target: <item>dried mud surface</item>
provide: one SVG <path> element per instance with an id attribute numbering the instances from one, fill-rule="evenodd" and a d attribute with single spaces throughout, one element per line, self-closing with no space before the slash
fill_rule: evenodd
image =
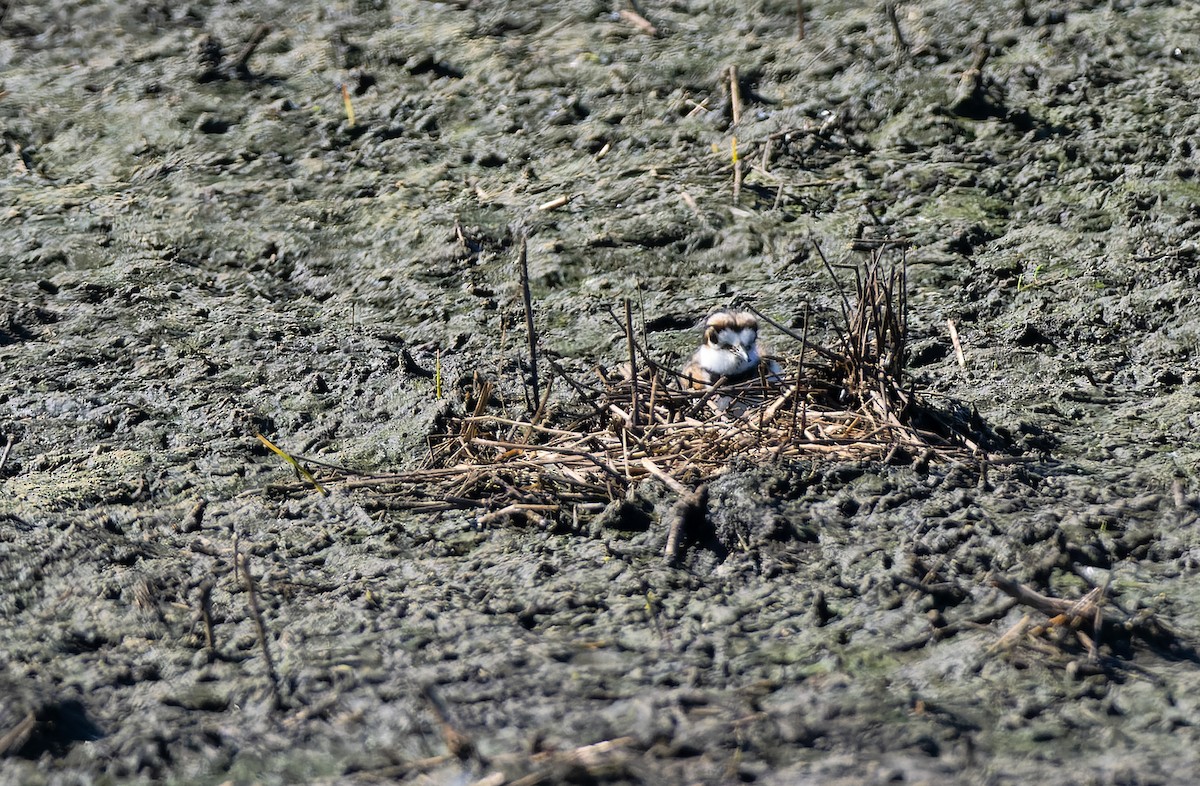
<path id="1" fill-rule="evenodd" d="M 1189 783 L 1200 767 L 1200 536 L 1197 471 L 1197 130 L 1200 125 L 1200 25 L 1190 3 L 1153 0 L 899 3 L 894 28 L 877 3 L 810 3 L 804 40 L 797 40 L 793 2 L 642 3 L 655 37 L 603 2 L 121 2 L 8 3 L 0 27 L 0 428 L 13 439 L 0 475 L 0 783 L 601 783 Z M 672 493 L 650 482 L 600 516 L 552 525 L 376 510 L 366 492 L 280 495 L 289 470 L 251 436 L 257 429 L 288 449 L 374 472 L 418 465 L 429 435 L 475 372 L 496 378 L 511 412 L 520 413 L 521 308 L 513 239 L 526 231 L 543 346 L 576 371 L 620 363 L 624 338 L 607 311 L 634 297 L 656 353 L 680 362 L 696 337 L 689 326 L 713 307 L 744 301 L 827 342 L 836 337 L 839 301 L 809 239 L 848 263 L 852 238 L 908 240 L 913 378 L 938 402 L 979 411 L 1010 461 L 989 468 L 822 463 L 733 469 L 709 488 L 708 523 L 723 539 L 694 537 L 674 567 L 661 558 Z M 1093 660 L 1075 638 L 1000 640 L 1027 613 L 988 582 L 999 573 L 1060 599 L 1107 587 L 1106 613 L 1159 624 L 1156 637 L 1109 627 Z M 234 547 L 247 557 L 272 663 L 266 661 Z M 990 47 L 977 92 L 955 96 L 983 37 Z M 240 72 L 235 61 L 261 23 L 271 27 Z M 741 117 L 733 128 L 728 67 L 740 75 Z M 735 135 L 745 176 L 735 205 L 731 153 Z M 945 322 L 957 325 L 967 365 L 959 367 Z M 444 399 L 427 374 L 441 357 Z M 339 85 L 346 84 L 355 113 L 349 124 Z"/>

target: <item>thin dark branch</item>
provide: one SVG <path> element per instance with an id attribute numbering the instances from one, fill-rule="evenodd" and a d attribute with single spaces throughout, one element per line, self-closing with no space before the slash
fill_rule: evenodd
<path id="1" fill-rule="evenodd" d="M 532 415 L 541 401 L 537 359 L 537 336 L 534 324 L 534 316 L 528 267 L 527 248 L 527 239 L 522 235 L 519 250 L 519 266 L 528 342 L 529 358 L 529 369 L 532 388 L 532 397 L 529 406 Z"/>
<path id="2" fill-rule="evenodd" d="M 200 585 L 200 595 L 199 599 L 200 611 L 205 633 L 205 647 L 210 658 L 216 657 L 216 645 L 212 614 L 211 596 L 214 585 L 214 580 L 210 578 Z"/>
<path id="3" fill-rule="evenodd" d="M 805 307 L 805 325 L 803 333 L 799 334 L 770 317 L 751 304 L 747 304 L 743 307 L 757 316 L 757 317 L 791 338 L 801 343 L 803 350 L 811 349 L 831 361 L 836 361 L 841 358 L 835 353 L 816 344 L 808 343 L 808 327 L 809 309 L 807 303 Z"/>
<path id="4" fill-rule="evenodd" d="M 631 390 L 632 401 L 631 406 L 631 425 L 635 428 L 640 427 L 640 408 L 637 366 L 637 355 L 635 347 L 636 343 L 633 330 L 632 319 L 631 302 L 629 298 L 624 298 L 624 305 L 625 329 L 626 334 L 629 364 L 630 368 Z"/>
<path id="5" fill-rule="evenodd" d="M 270 25 L 261 24 L 256 27 L 251 36 L 243 48 L 234 64 L 234 70 L 238 77 L 243 79 L 250 76 L 249 62 L 255 51 L 262 42 L 271 31 Z"/>
<path id="6" fill-rule="evenodd" d="M 891 26 L 898 48 L 906 54 L 910 54 L 910 48 L 903 34 L 899 21 L 897 12 L 896 3 L 890 1 L 885 3 L 885 13 Z"/>
<path id="7" fill-rule="evenodd" d="M 282 699 L 279 679 L 269 645 L 267 632 L 258 601 L 256 584 L 251 571 L 248 555 L 240 554 L 238 538 L 235 532 L 233 546 L 233 553 L 235 564 L 235 571 L 242 575 L 247 593 L 249 610 L 256 629 L 257 635 L 262 652 L 275 708 L 282 709 Z"/>

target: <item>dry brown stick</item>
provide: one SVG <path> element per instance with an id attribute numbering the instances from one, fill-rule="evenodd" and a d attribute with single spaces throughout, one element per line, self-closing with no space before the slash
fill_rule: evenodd
<path id="1" fill-rule="evenodd" d="M 204 581 L 199 587 L 200 593 L 199 601 L 201 618 L 204 626 L 205 640 L 205 648 L 210 659 L 216 656 L 216 649 L 214 627 L 212 616 L 212 607 L 211 596 L 215 581 L 211 578 Z"/>
<path id="2" fill-rule="evenodd" d="M 14 445 L 15 440 L 14 435 L 10 434 L 6 436 L 6 444 L 2 454 L 0 457 L 0 472 L 2 472 L 8 460 L 11 450 Z"/>
<path id="3" fill-rule="evenodd" d="M 658 387 L 659 375 L 653 370 L 651 370 L 651 386 L 649 399 L 647 409 L 648 425 L 652 428 L 655 423 L 655 410 L 658 391 Z"/>
<path id="4" fill-rule="evenodd" d="M 526 753 L 510 753 L 497 755 L 492 761 L 497 770 L 470 784 L 470 786 L 537 786 L 549 782 L 557 782 L 560 778 L 555 773 L 580 771 L 592 777 L 602 774 L 624 761 L 625 749 L 636 744 L 635 737 L 620 737 L 566 750 L 553 750 L 543 751 L 530 755 Z M 531 762 L 539 766 L 534 771 L 512 781 L 504 776 L 504 769 L 519 768 Z M 372 775 L 386 773 L 393 778 L 405 774 L 392 769 L 370 770 Z M 409 770 L 416 769 L 415 764 L 409 766 Z"/>
<path id="5" fill-rule="evenodd" d="M 742 160 L 737 151 L 737 137 L 733 136 L 731 144 L 731 154 L 733 166 L 733 175 L 732 200 L 735 205 L 739 203 L 740 199 L 740 193 L 744 177 L 743 172 Z"/>
<path id="6" fill-rule="evenodd" d="M 378 474 L 367 475 L 347 481 L 345 487 L 351 489 L 372 487 L 389 483 L 402 484 L 425 484 L 441 480 L 459 478 L 465 473 L 476 468 L 474 465 L 460 464 L 451 467 L 415 470 L 404 473 Z M 297 482 L 297 486 L 305 486 Z"/>
<path id="7" fill-rule="evenodd" d="M 1063 614 L 1078 615 L 1079 602 L 1049 597 L 1041 594 L 1012 579 L 997 573 L 991 577 L 991 584 L 1022 604 L 1036 609 L 1049 617 L 1053 617 Z"/>
<path id="8" fill-rule="evenodd" d="M 493 423 L 511 426 L 516 426 L 551 435 L 573 437 L 578 436 L 578 432 L 564 430 L 516 420 L 489 415 L 473 415 L 462 419 L 462 423 Z"/>
<path id="9" fill-rule="evenodd" d="M 469 492 L 483 477 L 483 472 L 479 469 L 471 469 L 455 480 L 459 480 L 443 499 L 451 497 L 465 497 Z"/>
<path id="10" fill-rule="evenodd" d="M 243 48 L 234 64 L 235 74 L 244 79 L 250 75 L 248 64 L 256 49 L 271 31 L 270 25 L 260 24 L 256 28 Z"/>
<path id="11" fill-rule="evenodd" d="M 590 400 L 595 398 L 603 392 L 602 388 L 589 385 L 572 378 L 571 374 L 562 365 L 557 363 L 552 356 L 547 356 L 542 358 L 543 362 L 548 364 L 561 376 L 584 398 Z M 606 378 L 602 377 L 606 385 L 609 384 Z M 599 370 L 597 366 L 593 371 Z"/>
<path id="12" fill-rule="evenodd" d="M 466 504 L 456 504 L 452 502 L 418 503 L 403 499 L 375 498 L 363 502 L 364 508 L 374 511 L 387 510 L 415 512 L 420 513 L 433 513 L 458 510 L 470 506 Z M 481 506 L 472 501 L 468 501 L 470 505 Z"/>
<path id="13" fill-rule="evenodd" d="M 627 430 L 622 430 L 622 439 L 632 439 L 643 452 L 647 455 L 654 455 L 659 452 L 649 439 L 653 436 L 653 428 L 652 428 L 640 434 Z M 620 412 L 619 408 L 613 407 L 618 412 Z"/>
<path id="14" fill-rule="evenodd" d="M 501 448 L 549 452 L 555 452 L 564 454 L 581 456 L 595 464 L 603 470 L 622 482 L 625 480 L 616 469 L 590 451 L 571 449 L 560 447 L 545 447 L 526 444 L 478 438 L 474 441 L 482 445 Z"/>
<path id="15" fill-rule="evenodd" d="M 483 414 L 491 397 L 492 383 L 486 380 L 478 386 L 478 391 L 472 414 L 475 418 Z M 476 424 L 472 422 L 467 422 L 463 431 L 457 447 L 447 461 L 455 461 L 465 450 L 477 431 Z"/>
<path id="16" fill-rule="evenodd" d="M 30 710 L 26 715 L 11 728 L 0 735 L 0 759 L 11 754 L 16 754 L 25 746 L 36 726 L 36 714 Z"/>
<path id="17" fill-rule="evenodd" d="M 714 382 L 687 412 L 686 417 L 690 418 L 695 417 L 708 402 L 726 382 L 729 377 L 723 376 Z"/>
<path id="18" fill-rule="evenodd" d="M 801 335 L 801 347 L 798 360 L 798 368 L 797 372 L 798 382 L 803 379 L 805 370 L 804 366 L 805 354 L 808 348 L 808 338 L 810 322 L 811 322 L 810 304 L 806 301 L 804 307 L 804 323 Z"/>
<path id="19" fill-rule="evenodd" d="M 761 162 L 758 168 L 765 176 L 772 177 L 778 181 L 779 179 L 770 172 L 771 156 L 773 149 L 774 140 L 772 136 L 768 136 L 763 144 L 763 150 L 761 158 Z M 779 190 L 782 191 L 782 184 Z"/>
<path id="20" fill-rule="evenodd" d="M 525 514 L 526 518 L 534 523 L 544 525 L 546 520 L 540 516 L 530 516 L 540 511 L 553 512 L 560 510 L 560 506 L 548 504 L 540 505 L 525 503 L 512 503 L 502 508 L 482 514 L 476 520 L 476 525 L 480 527 L 486 527 L 511 515 L 517 513 Z"/>
<path id="21" fill-rule="evenodd" d="M 974 101 L 982 88 L 983 80 L 983 69 L 990 56 L 990 47 L 985 36 L 975 47 L 974 56 L 970 67 L 962 73 L 951 108 L 952 110 L 957 112 L 962 110 Z"/>
<path id="22" fill-rule="evenodd" d="M 477 749 L 472 739 L 465 733 L 458 729 L 453 722 L 448 708 L 437 692 L 432 683 L 425 682 L 421 686 L 421 691 L 423 696 L 429 704 L 438 722 L 444 741 L 449 752 L 459 759 L 465 761 L 472 758 L 481 764 L 486 765 L 487 761 Z"/>
<path id="23" fill-rule="evenodd" d="M 587 767 L 593 767 L 603 763 L 603 755 L 611 752 L 618 748 L 632 745 L 636 743 L 635 737 L 619 737 L 563 751 L 546 751 L 535 754 L 531 757 L 533 761 L 561 760 Z"/>
<path id="24" fill-rule="evenodd" d="M 664 551 L 664 556 L 668 565 L 673 565 L 676 561 L 680 538 L 689 519 L 696 515 L 703 516 L 707 505 L 707 484 L 702 484 L 693 491 L 680 497 L 671 509 L 668 536 Z"/>
<path id="25" fill-rule="evenodd" d="M 679 379 L 685 379 L 682 374 L 666 368 L 651 357 L 647 349 L 643 347 L 635 341 L 634 345 L 638 354 L 650 370 L 655 372 L 664 371 Z M 605 309 L 618 327 L 624 332 L 625 330 L 625 324 L 624 319 L 618 316 L 611 306 L 605 305 Z M 607 386 L 612 384 L 603 374 L 599 374 Z"/>
<path id="26" fill-rule="evenodd" d="M 736 206 L 740 199 L 740 193 L 743 180 L 743 169 L 741 157 L 738 153 L 736 132 L 740 124 L 742 109 L 742 104 L 738 69 L 736 65 L 731 65 L 728 70 L 731 111 L 731 128 L 734 133 L 731 140 L 731 152 L 733 171 L 732 201 Z"/>
<path id="27" fill-rule="evenodd" d="M 731 65 L 728 70 L 729 86 L 730 92 L 732 125 L 736 127 L 740 123 L 742 107 L 738 70 L 737 65 Z"/>
<path id="28" fill-rule="evenodd" d="M 947 326 L 957 361 L 961 369 L 966 369 L 966 359 L 960 341 L 957 329 L 953 319 L 947 319 Z"/>
<path id="29" fill-rule="evenodd" d="M 240 572 L 243 578 L 248 598 L 248 607 L 256 629 L 257 635 L 262 652 L 275 708 L 282 709 L 282 699 L 279 680 L 269 646 L 266 628 L 258 602 L 256 585 L 250 568 L 249 557 L 240 553 L 238 537 L 235 532 L 233 543 L 233 553 L 236 571 Z"/>
<path id="30" fill-rule="evenodd" d="M 686 494 L 688 490 L 687 487 L 665 472 L 653 461 L 647 457 L 640 460 L 644 468 L 653 476 L 673 491 L 681 495 Z"/>
<path id="31" fill-rule="evenodd" d="M 533 392 L 529 412 L 533 414 L 540 401 L 540 394 L 537 361 L 537 336 L 534 325 L 533 307 L 529 277 L 527 250 L 527 240 L 523 235 L 520 242 L 518 262 L 519 266 L 529 350 L 531 383 Z"/>
<path id="32" fill-rule="evenodd" d="M 764 421 L 770 423 L 777 414 L 779 409 L 791 399 L 799 394 L 799 384 L 789 387 L 771 404 L 764 408 L 760 408 L 760 430 Z"/>
<path id="33" fill-rule="evenodd" d="M 807 402 L 807 395 L 801 397 L 798 392 L 793 397 L 792 401 L 791 418 L 788 434 L 788 442 L 795 442 L 796 438 L 796 429 L 798 412 L 800 407 L 800 399 L 802 398 Z M 803 437 L 803 428 L 801 432 L 801 437 Z"/>
<path id="34" fill-rule="evenodd" d="M 1100 608 L 1104 598 L 1105 589 L 1101 587 L 1095 587 L 1074 602 L 1065 614 L 1074 621 L 1082 621 L 1088 617 L 1094 617 L 1093 613 Z"/>
<path id="35" fill-rule="evenodd" d="M 885 13 L 891 26 L 898 48 L 906 54 L 910 54 L 910 48 L 904 37 L 897 15 L 896 2 L 885 2 Z"/>
<path id="36" fill-rule="evenodd" d="M 828 360 L 836 362 L 842 360 L 841 356 L 816 344 L 808 344 L 807 339 L 807 318 L 806 322 L 806 329 L 802 335 L 786 327 L 766 314 L 760 311 L 751 304 L 746 304 L 745 309 L 753 313 L 758 317 L 791 338 L 801 342 L 804 348 L 810 348 Z"/>
<path id="37" fill-rule="evenodd" d="M 1004 633 L 988 648 L 987 653 L 990 654 L 1002 649 L 1006 649 L 1010 646 L 1016 643 L 1019 639 L 1023 638 L 1032 624 L 1032 620 L 1029 614 L 1024 614 L 1020 620 L 1012 626 Z"/>
<path id="38" fill-rule="evenodd" d="M 657 27 L 647 19 L 635 10 L 627 9 L 621 9 L 618 13 L 621 18 L 653 37 L 659 37 L 659 31 Z"/>
<path id="39" fill-rule="evenodd" d="M 1093 604 L 1094 608 L 1092 623 L 1093 638 L 1089 642 L 1089 657 L 1094 663 L 1098 658 L 1098 649 L 1103 629 L 1103 620 L 1102 602 L 1106 600 L 1112 577 L 1110 572 L 1103 585 L 1094 589 L 1100 601 Z"/>
<path id="40" fill-rule="evenodd" d="M 549 402 L 555 379 L 554 375 L 550 373 L 546 385 L 546 389 L 539 402 L 528 424 L 521 424 L 520 428 L 524 430 L 526 438 L 528 437 L 532 429 L 536 429 L 545 416 Z"/>
<path id="41" fill-rule="evenodd" d="M 182 532 L 194 532 L 199 530 L 207 504 L 206 498 L 200 497 L 180 523 L 179 528 Z M 0 462 L 0 467 L 2 467 L 2 462 Z"/>
<path id="42" fill-rule="evenodd" d="M 636 342 L 633 330 L 631 302 L 629 298 L 624 298 L 624 322 L 630 368 L 630 388 L 632 400 L 631 405 L 631 425 L 635 428 L 640 427 L 640 407 L 638 385 Z"/>
<path id="43" fill-rule="evenodd" d="M 797 24 L 797 36 L 798 40 L 804 40 L 806 32 L 806 25 L 804 5 L 803 0 L 796 0 Z"/>
<path id="44" fill-rule="evenodd" d="M 564 485 L 574 485 L 585 490 L 595 493 L 606 493 L 606 489 L 598 483 L 590 481 L 578 472 L 565 465 L 559 464 L 557 473 L 547 470 L 543 470 L 544 476 Z M 564 499 L 571 495 L 567 492 L 560 491 L 556 494 L 556 498 L 560 497 Z"/>
<path id="45" fill-rule="evenodd" d="M 963 619 L 950 622 L 942 627 L 932 628 L 928 632 L 911 639 L 892 646 L 892 650 L 900 652 L 913 650 L 921 648 L 931 643 L 943 640 L 966 630 L 976 629 L 1004 616 L 1016 605 L 1016 600 L 1006 599 L 995 606 Z M 999 643 L 988 650 L 993 651 Z"/>

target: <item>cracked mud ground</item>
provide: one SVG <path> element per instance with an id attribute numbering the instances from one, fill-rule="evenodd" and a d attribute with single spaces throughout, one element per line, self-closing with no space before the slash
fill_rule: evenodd
<path id="1" fill-rule="evenodd" d="M 15 2 L 0 5 L 0 436 L 12 436 L 0 473 L 0 779 L 4 783 L 971 783 L 1189 784 L 1200 767 L 1200 543 L 1197 427 L 1200 27 L 1191 4 L 1167 0 L 944 2 L 881 4 L 809 3 L 801 41 L 793 2 L 640 4 L 656 34 L 609 2 Z M 1004 445 L 986 474 L 946 461 L 924 467 L 828 462 L 733 469 L 710 487 L 707 516 L 714 529 L 745 535 L 727 554 L 692 541 L 675 567 L 661 559 L 671 492 L 650 482 L 602 516 L 548 525 L 379 509 L 365 492 L 281 495 L 289 468 L 251 436 L 258 430 L 286 449 L 371 472 L 411 467 L 475 373 L 496 379 L 508 408 L 521 412 L 522 298 L 514 264 L 517 235 L 526 233 L 543 349 L 577 372 L 621 362 L 624 337 L 608 312 L 633 297 L 655 353 L 680 363 L 696 338 L 689 326 L 714 307 L 745 302 L 823 341 L 837 340 L 840 300 L 810 242 L 853 264 L 851 241 L 907 241 L 912 379 L 937 403 L 978 412 Z M 1106 624 L 1091 643 L 993 586 L 1001 575 L 1049 598 L 1076 600 L 1101 587 Z M 946 322 L 956 325 L 966 366 L 959 365 Z M 743 174 L 734 199 L 733 138 Z M 789 339 L 764 335 L 785 355 Z"/>

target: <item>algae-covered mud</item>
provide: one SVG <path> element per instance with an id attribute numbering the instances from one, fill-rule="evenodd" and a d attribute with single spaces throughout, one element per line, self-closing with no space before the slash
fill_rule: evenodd
<path id="1" fill-rule="evenodd" d="M 979 783 L 1184 784 L 1200 772 L 1200 481 L 1197 476 L 1200 25 L 1192 3 L 1164 1 L 804 2 L 803 37 L 795 2 L 350 2 L 9 2 L 0 9 L 0 783 Z M 483 378 L 496 382 L 497 412 L 523 416 L 524 318 L 516 257 L 524 236 L 542 355 L 581 377 L 627 357 L 619 311 L 629 297 L 645 341 L 662 361 L 682 364 L 698 338 L 692 326 L 715 307 L 748 305 L 826 345 L 837 341 L 843 303 L 813 243 L 841 266 L 885 238 L 907 245 L 910 381 L 944 410 L 975 415 L 994 435 L 989 461 L 738 463 L 709 486 L 703 526 L 739 536 L 722 543 L 695 531 L 672 565 L 662 557 L 676 492 L 647 480 L 601 513 L 557 520 L 388 509 L 343 482 L 328 494 L 279 492 L 294 474 L 254 433 L 293 453 L 374 473 L 419 467 L 436 432 Z M 795 341 L 768 327 L 762 337 L 786 357 Z"/>

